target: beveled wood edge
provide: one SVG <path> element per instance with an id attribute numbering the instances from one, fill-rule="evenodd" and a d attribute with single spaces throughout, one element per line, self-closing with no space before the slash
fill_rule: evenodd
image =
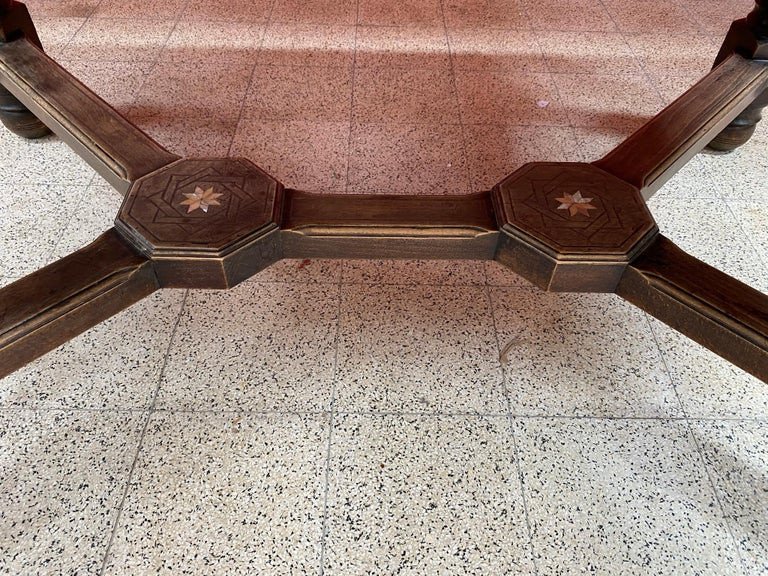
<path id="1" fill-rule="evenodd" d="M 616 290 L 618 295 L 749 373 L 768 383 L 768 296 L 686 253 L 664 236 L 660 235 L 635 261 L 628 266 Z"/>
<path id="2" fill-rule="evenodd" d="M 99 97 L 31 42 L 24 38 L 8 43 L 0 43 L 0 83 L 123 195 L 133 181 L 181 158 L 165 149 Z"/>
<path id="3" fill-rule="evenodd" d="M 768 63 L 746 59 L 737 54 L 732 54 L 676 100 L 647 122 L 615 148 L 593 164 L 639 188 L 644 198 L 648 199 L 698 152 L 702 149 L 768 87 Z"/>
<path id="4" fill-rule="evenodd" d="M 0 289 L 0 379 L 157 290 L 158 286 L 151 261 L 138 253 L 112 228 L 84 248 Z"/>

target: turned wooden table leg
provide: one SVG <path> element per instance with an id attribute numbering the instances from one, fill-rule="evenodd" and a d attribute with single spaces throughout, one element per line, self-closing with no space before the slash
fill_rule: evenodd
<path id="1" fill-rule="evenodd" d="M 716 60 L 716 65 L 733 53 L 737 53 L 747 58 L 758 60 L 768 60 L 768 0 L 756 0 L 755 7 L 746 19 L 739 20 L 733 23 L 728 33 Z M 765 91 L 709 143 L 709 148 L 719 151 L 731 151 L 746 143 L 754 133 L 757 123 L 762 119 L 762 111 L 768 104 L 768 91 Z"/>
<path id="2" fill-rule="evenodd" d="M 44 124 L 4 87 L 0 86 L 0 121 L 12 132 L 25 138 L 39 138 L 45 136 L 51 132 Z M 27 9 L 25 5 L 14 0 L 0 0 L 0 43 L 10 42 L 22 38 L 26 38 L 38 46 L 42 46 Z"/>

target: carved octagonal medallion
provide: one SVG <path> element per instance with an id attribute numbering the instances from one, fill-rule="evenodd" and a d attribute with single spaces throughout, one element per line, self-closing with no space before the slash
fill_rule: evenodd
<path id="1" fill-rule="evenodd" d="M 175 285 L 217 287 L 227 287 L 260 269 L 259 262 L 269 263 L 277 258 L 275 242 L 266 240 L 276 231 L 282 187 L 278 182 L 249 161 L 241 158 L 224 159 L 192 159 L 178 161 L 137 180 L 130 189 L 118 214 L 116 226 L 141 249 L 155 260 L 160 276 L 170 279 L 176 274 L 180 279 Z M 183 272 L 190 269 L 185 281 Z"/>
<path id="2" fill-rule="evenodd" d="M 638 190 L 624 181 L 590 164 L 572 163 L 532 163 L 524 166 L 501 182 L 495 189 L 495 200 L 500 218 L 500 227 L 507 236 L 499 252 L 499 260 L 513 266 L 535 283 L 548 290 L 612 290 L 626 265 L 641 244 L 657 232 L 655 222 Z"/>

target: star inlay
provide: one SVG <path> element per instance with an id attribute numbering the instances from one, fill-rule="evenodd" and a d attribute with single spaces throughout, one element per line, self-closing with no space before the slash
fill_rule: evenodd
<path id="1" fill-rule="evenodd" d="M 216 206 L 220 205 L 218 198 L 224 195 L 221 193 L 215 193 L 213 187 L 210 187 L 204 190 L 200 187 L 196 187 L 194 193 L 182 193 L 187 199 L 181 202 L 181 205 L 185 205 L 188 206 L 187 214 L 199 209 L 207 213 L 210 206 Z"/>
<path id="2" fill-rule="evenodd" d="M 564 197 L 556 198 L 554 199 L 561 203 L 558 207 L 558 209 L 568 210 L 570 216 L 574 216 L 577 214 L 581 214 L 588 217 L 591 215 L 587 212 L 591 209 L 597 209 L 597 207 L 591 204 L 592 198 L 584 198 L 579 190 L 574 194 L 564 193 Z"/>

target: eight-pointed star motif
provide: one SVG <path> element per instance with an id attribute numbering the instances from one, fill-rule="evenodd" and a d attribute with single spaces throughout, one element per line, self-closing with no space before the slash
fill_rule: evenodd
<path id="1" fill-rule="evenodd" d="M 198 208 L 207 213 L 209 207 L 213 205 L 220 205 L 218 198 L 224 195 L 221 193 L 215 193 L 212 186 L 204 190 L 198 186 L 193 193 L 182 193 L 187 199 L 181 202 L 181 205 L 185 205 L 188 206 L 187 214 L 198 209 Z"/>
<path id="2" fill-rule="evenodd" d="M 591 209 L 597 209 L 597 207 L 591 204 L 592 198 L 586 198 L 582 197 L 581 192 L 579 190 L 574 194 L 564 193 L 564 197 L 556 198 L 554 199 L 561 203 L 558 207 L 558 209 L 565 209 L 569 210 L 569 215 L 573 216 L 577 214 L 582 214 L 589 217 L 590 215 L 588 211 Z"/>

